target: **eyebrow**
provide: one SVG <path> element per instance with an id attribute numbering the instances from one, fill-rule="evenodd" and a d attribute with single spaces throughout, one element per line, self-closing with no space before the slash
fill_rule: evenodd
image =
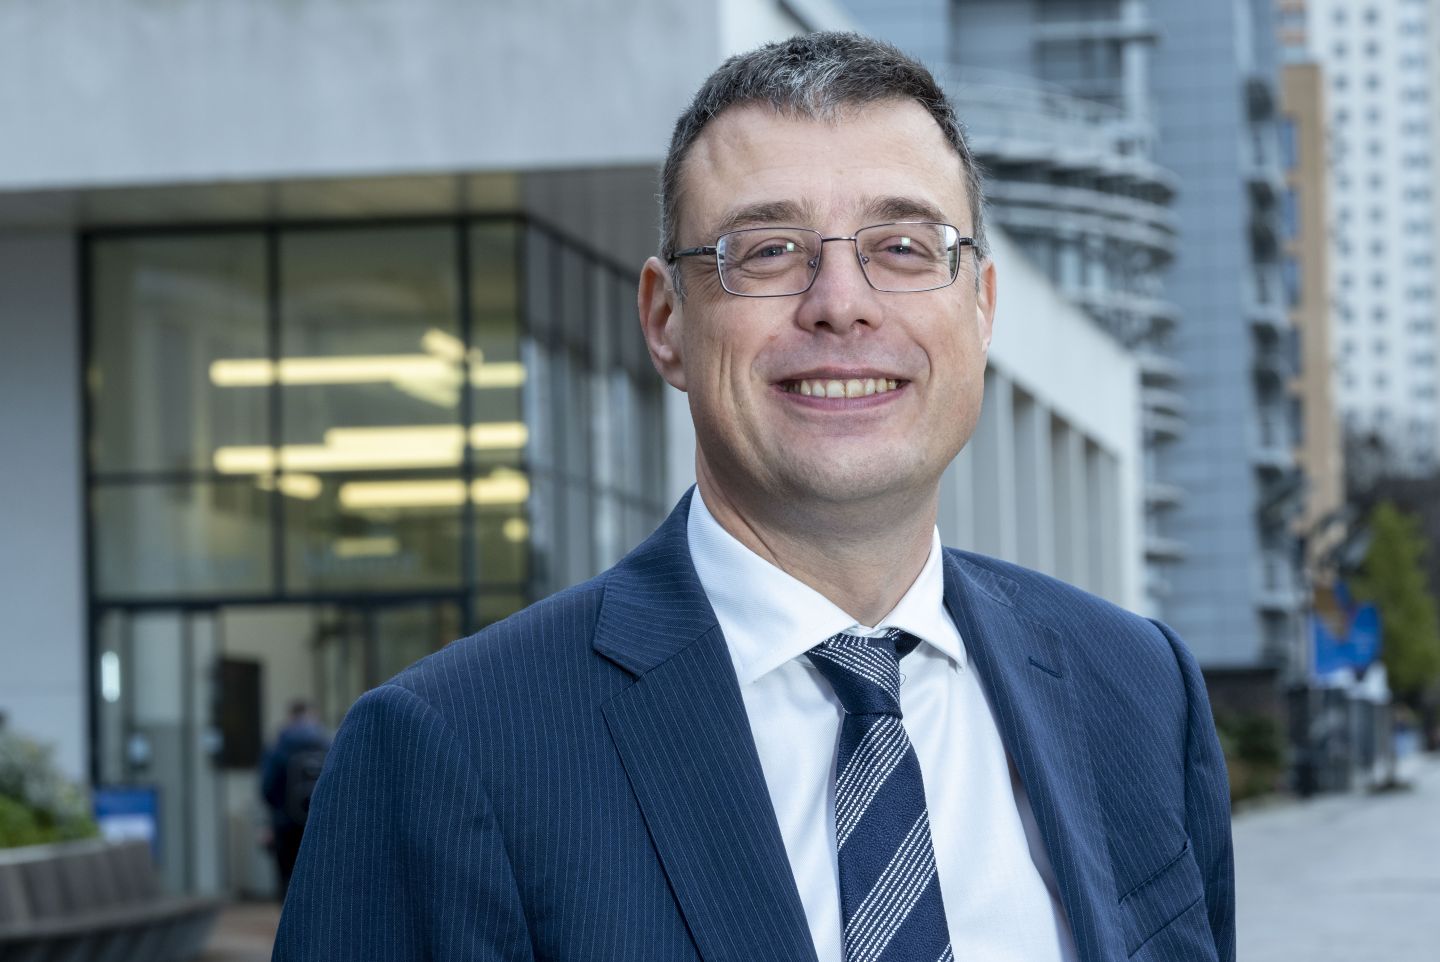
<path id="1" fill-rule="evenodd" d="M 814 207 L 808 203 L 798 203 L 786 200 L 759 202 L 742 206 L 731 211 L 718 223 L 713 232 L 715 236 L 746 227 L 781 224 L 798 226 L 814 221 Z"/>
<path id="2" fill-rule="evenodd" d="M 813 203 L 784 200 L 751 203 L 731 210 L 721 219 L 713 230 L 713 236 L 752 226 L 781 225 L 801 226 L 814 223 L 817 217 Z M 896 195 L 866 199 L 860 208 L 867 223 L 876 223 L 909 220 L 946 223 L 946 216 L 931 203 L 915 198 Z"/>
<path id="3" fill-rule="evenodd" d="M 874 222 L 883 222 L 909 220 L 942 223 L 948 222 L 946 216 L 936 207 L 928 202 L 913 197 L 897 196 L 885 196 L 869 199 L 863 208 L 866 217 Z"/>

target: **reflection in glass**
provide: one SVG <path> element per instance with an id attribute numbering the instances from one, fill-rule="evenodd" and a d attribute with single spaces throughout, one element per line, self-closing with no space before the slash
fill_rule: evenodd
<path id="1" fill-rule="evenodd" d="M 460 585 L 462 483 L 452 479 L 391 477 L 382 480 L 352 480 L 345 476 L 319 477 L 315 497 L 285 497 L 286 589 L 297 592 L 331 589 L 373 589 L 456 588 Z M 459 497 L 434 497 L 437 486 L 460 484 Z"/>
<path id="2" fill-rule="evenodd" d="M 218 372 L 232 383 L 246 378 L 259 382 L 279 381 L 283 391 L 284 444 L 324 449 L 335 446 L 334 429 L 450 426 L 459 425 L 463 359 L 457 312 L 453 229 L 439 227 L 303 231 L 282 235 L 280 255 L 282 303 L 280 364 L 239 366 Z M 446 464 L 459 464 L 459 445 L 446 452 Z M 381 462 L 376 468 L 399 467 Z"/>
<path id="3" fill-rule="evenodd" d="M 213 447 L 263 443 L 267 437 L 270 398 L 261 388 L 235 390 L 216 385 L 209 376 L 213 363 L 267 363 L 263 238 L 259 234 L 97 240 L 93 250 L 91 352 L 88 385 L 91 394 L 93 467 L 100 471 L 170 471 L 208 468 Z"/>
<path id="4" fill-rule="evenodd" d="M 91 491 L 95 517 L 96 591 L 103 597 L 157 596 L 268 592 L 272 587 L 268 495 L 252 482 L 238 480 L 222 482 L 99 484 Z"/>

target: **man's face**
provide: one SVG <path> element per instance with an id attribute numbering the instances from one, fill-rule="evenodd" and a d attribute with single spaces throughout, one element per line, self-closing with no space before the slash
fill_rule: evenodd
<path id="1" fill-rule="evenodd" d="M 994 268 L 963 249 L 959 278 L 949 287 L 915 294 L 874 291 L 863 275 L 851 242 L 825 243 L 820 274 L 805 294 L 766 298 L 734 296 L 721 288 L 713 257 L 682 257 L 683 302 L 669 288 L 664 265 L 654 258 L 646 264 L 640 295 L 642 322 L 655 364 L 669 383 L 687 392 L 696 430 L 699 470 L 728 496 L 748 502 L 758 498 L 848 503 L 894 496 L 932 497 L 940 475 L 972 433 L 979 413 L 994 304 Z M 961 162 L 925 109 L 911 101 L 893 100 L 850 111 L 836 123 L 788 117 L 762 105 L 731 108 L 712 121 L 692 147 L 681 176 L 679 246 L 710 245 L 725 230 L 756 226 L 803 226 L 830 236 L 850 236 L 864 226 L 892 221 L 941 221 L 968 235 L 972 230 Z M 816 396 L 815 386 L 867 387 L 870 382 L 896 388 L 856 397 Z"/>

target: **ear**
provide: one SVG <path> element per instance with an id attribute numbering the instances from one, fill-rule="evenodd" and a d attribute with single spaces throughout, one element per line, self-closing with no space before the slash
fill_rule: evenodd
<path id="1" fill-rule="evenodd" d="M 659 258 L 651 256 L 643 265 L 639 280 L 637 306 L 642 331 L 652 363 L 663 379 L 672 386 L 682 391 L 686 390 L 681 343 L 683 327 L 683 306 L 671 283 L 670 269 Z"/>
<path id="2" fill-rule="evenodd" d="M 983 349 L 987 354 L 992 338 L 997 291 L 996 282 L 996 269 L 993 261 L 987 258 L 980 267 L 979 286 L 976 301 L 976 322 Z"/>

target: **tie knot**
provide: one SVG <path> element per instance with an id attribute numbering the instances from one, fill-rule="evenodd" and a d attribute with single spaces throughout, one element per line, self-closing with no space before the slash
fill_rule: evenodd
<path id="1" fill-rule="evenodd" d="M 848 715 L 883 714 L 901 716 L 899 697 L 899 658 L 909 651 L 918 640 L 900 629 L 892 628 L 880 637 L 863 637 L 841 633 L 833 636 L 807 652 L 811 661 L 830 683 Z"/>

